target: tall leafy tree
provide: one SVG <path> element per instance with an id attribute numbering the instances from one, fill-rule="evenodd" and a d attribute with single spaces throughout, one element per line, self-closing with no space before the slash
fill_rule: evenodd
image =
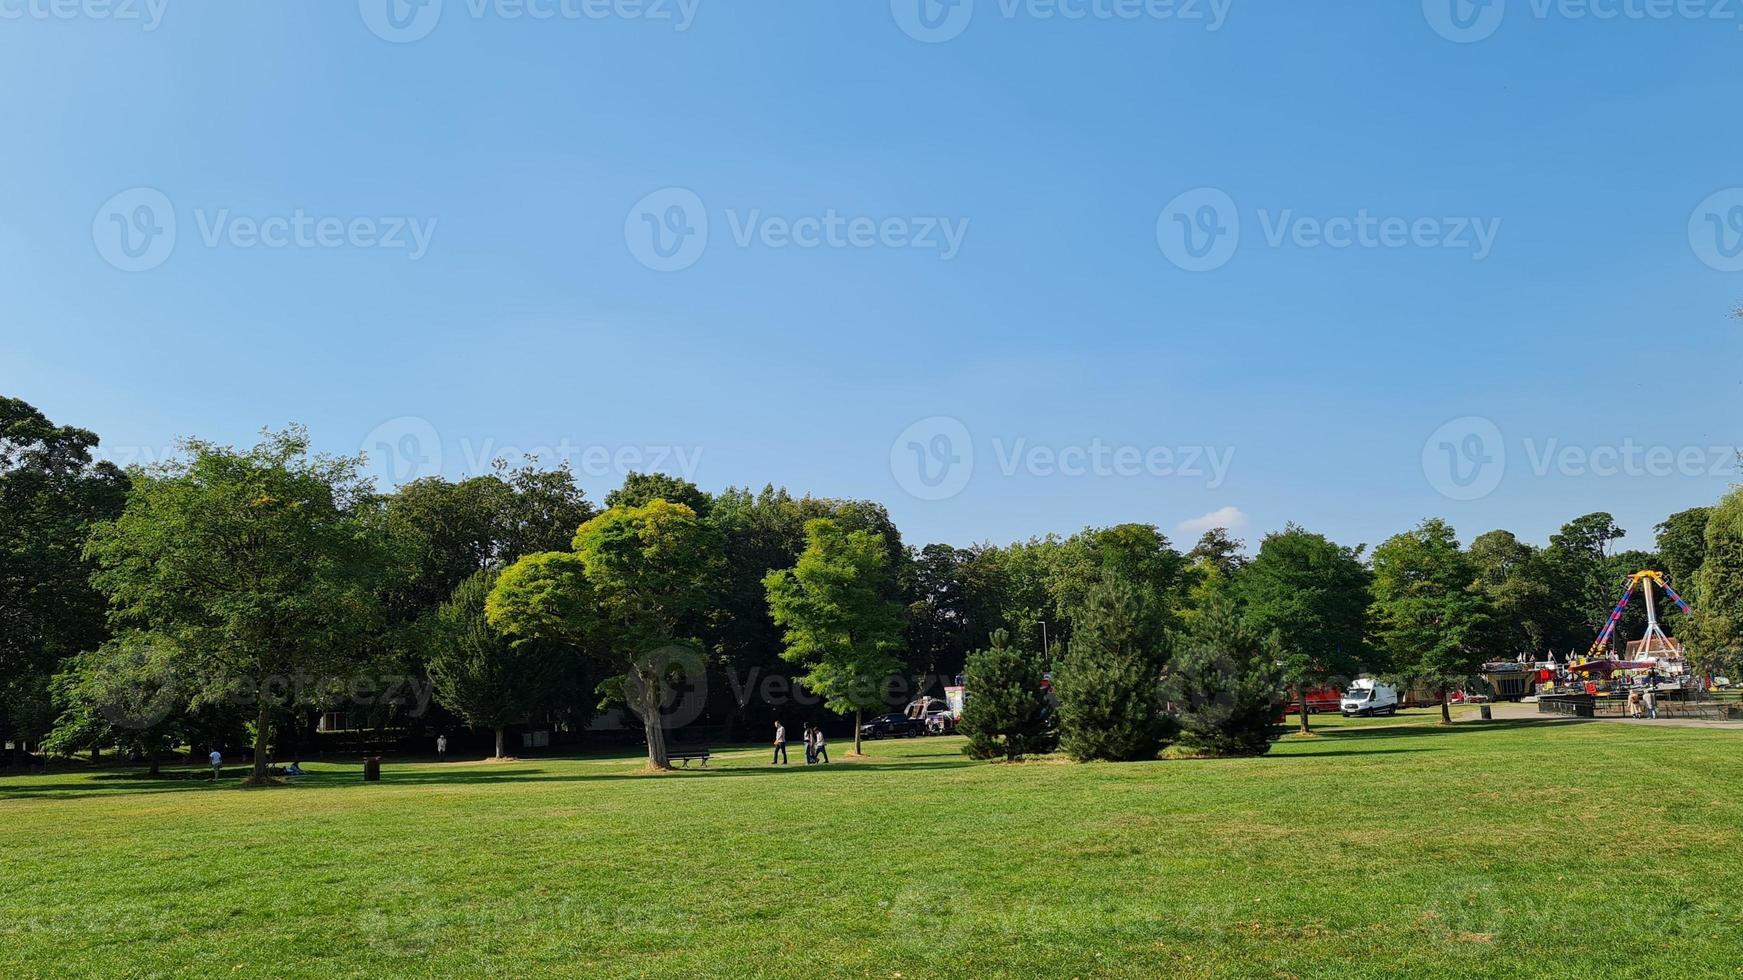
<path id="1" fill-rule="evenodd" d="M 698 517 L 706 518 L 712 509 L 713 498 L 690 481 L 669 474 L 632 472 L 626 475 L 623 485 L 607 494 L 605 501 L 607 508 L 628 508 L 641 507 L 658 499 L 689 507 Z"/>
<path id="2" fill-rule="evenodd" d="M 544 639 L 564 643 L 612 673 L 606 684 L 642 719 L 650 767 L 669 769 L 663 712 L 677 669 L 693 674 L 702 669 L 699 634 L 721 566 L 719 534 L 689 507 L 657 498 L 642 506 L 615 506 L 579 527 L 573 539 L 573 553 L 547 552 L 526 556 L 504 570 L 486 602 L 488 622 L 522 642 Z"/>
<path id="3" fill-rule="evenodd" d="M 193 740 L 188 706 L 195 693 L 194 681 L 184 673 L 181 653 L 161 637 L 130 630 L 69 660 L 56 678 L 56 701 L 63 709 L 45 745 L 54 752 L 113 747 L 124 753 L 145 758 L 152 776 L 159 776 L 162 756 L 180 740 Z"/>
<path id="4" fill-rule="evenodd" d="M 1681 592 L 1687 590 L 1689 599 L 1694 599 L 1696 575 L 1705 561 L 1706 547 L 1706 532 L 1714 507 L 1695 507 L 1672 515 L 1656 526 L 1656 546 L 1673 586 Z"/>
<path id="5" fill-rule="evenodd" d="M 428 645 L 426 660 L 437 700 L 469 725 L 494 731 L 496 758 L 504 757 L 506 727 L 529 719 L 561 685 L 557 682 L 563 666 L 551 643 L 543 641 L 517 643 L 488 623 L 485 605 L 501 574 L 497 569 L 483 569 L 462 582 L 449 602 L 439 607 L 426 634 Z"/>
<path id="6" fill-rule="evenodd" d="M 1451 723 L 1448 690 L 1476 673 L 1487 658 L 1499 652 L 1500 633 L 1493 604 L 1477 583 L 1477 566 L 1462 552 L 1452 527 L 1440 519 L 1429 519 L 1412 531 L 1391 537 L 1374 550 L 1373 615 L 1376 640 L 1387 655 L 1393 673 L 1434 686 L 1440 692 L 1443 723 Z"/>
<path id="7" fill-rule="evenodd" d="M 299 427 L 267 436 L 251 450 L 241 451 L 195 439 L 183 443 L 184 456 L 134 478 L 121 515 L 94 528 L 87 551 L 100 568 L 93 581 L 108 597 L 114 624 L 162 635 L 185 654 L 188 673 L 200 682 L 194 701 L 215 702 L 239 696 L 257 705 L 252 781 L 265 781 L 275 709 L 285 707 L 284 686 L 298 678 L 331 679 L 346 671 L 354 649 L 378 624 L 377 590 L 388 566 L 388 551 L 356 458 L 310 456 L 307 436 Z"/>
<path id="8" fill-rule="evenodd" d="M 822 697 L 831 711 L 854 714 L 855 754 L 862 751 L 860 728 L 864 709 L 878 706 L 883 682 L 903 665 L 895 655 L 901 648 L 904 614 L 901 604 L 890 598 L 892 575 L 885 541 L 873 531 L 848 531 L 832 519 L 816 519 L 806 524 L 807 546 L 792 569 L 772 571 L 764 580 L 772 618 L 784 631 L 784 658 L 805 668 L 802 684 Z"/>
<path id="9" fill-rule="evenodd" d="M 1245 542 L 1232 536 L 1228 529 L 1219 527 L 1204 532 L 1193 549 L 1186 554 L 1185 559 L 1190 564 L 1206 562 L 1215 567 L 1222 576 L 1233 579 L 1250 561 L 1244 555 Z"/>
<path id="10" fill-rule="evenodd" d="M 1088 594 L 1066 654 L 1055 673 L 1054 690 L 1059 702 L 1059 730 L 1061 746 L 1075 759 L 1125 761 L 1153 758 L 1172 736 L 1171 722 L 1165 715 L 1161 676 L 1170 654 L 1166 636 L 1154 615 L 1143 609 L 1144 595 L 1125 582 L 1113 581 L 1095 586 Z"/>
<path id="11" fill-rule="evenodd" d="M 1708 671 L 1735 674 L 1743 665 L 1743 488 L 1726 495 L 1712 510 L 1705 534 L 1705 557 L 1697 577 L 1699 602 L 1693 650 L 1694 658 Z"/>
<path id="12" fill-rule="evenodd" d="M 999 629 L 992 634 L 989 647 L 970 655 L 966 667 L 966 685 L 971 694 L 964 706 L 959 731 L 967 737 L 966 753 L 976 758 L 1004 758 L 1013 762 L 1027 755 L 1050 752 L 1057 742 L 1044 689 L 1044 673 L 1037 658 L 1009 646 L 1009 632 Z"/>
<path id="13" fill-rule="evenodd" d="M 99 437 L 88 430 L 55 424 L 21 399 L 0 397 L 0 735 L 9 734 L 21 741 L 36 742 L 45 732 L 53 717 L 48 680 L 75 654 L 98 647 L 108 636 L 104 599 L 88 582 L 94 566 L 81 553 L 91 525 L 119 514 L 128 488 L 128 477 L 112 463 L 93 460 Z"/>
<path id="14" fill-rule="evenodd" d="M 1267 535 L 1257 555 L 1235 581 L 1233 593 L 1242 606 L 1248 626 L 1262 635 L 1277 634 L 1284 653 L 1286 676 L 1298 694 L 1301 732 L 1310 732 L 1307 691 L 1314 686 L 1347 681 L 1371 665 L 1366 641 L 1369 598 L 1369 574 L 1361 559 L 1362 547 L 1344 547 L 1291 523 L 1284 531 Z"/>
<path id="15" fill-rule="evenodd" d="M 1263 755 L 1285 729 L 1276 722 L 1288 703 L 1282 651 L 1276 634 L 1266 637 L 1248 626 L 1232 603 L 1219 599 L 1199 610 L 1190 627 L 1175 640 L 1164 691 L 1179 712 L 1181 744 L 1215 755 Z"/>

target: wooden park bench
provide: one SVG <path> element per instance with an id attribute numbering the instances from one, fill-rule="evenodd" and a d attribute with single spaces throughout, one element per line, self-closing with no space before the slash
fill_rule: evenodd
<path id="1" fill-rule="evenodd" d="M 695 748 L 680 748 L 668 749 L 667 756 L 669 762 L 683 762 L 683 768 L 687 768 L 690 760 L 701 760 L 702 767 L 706 768 L 710 755 L 710 750 L 704 746 Z"/>

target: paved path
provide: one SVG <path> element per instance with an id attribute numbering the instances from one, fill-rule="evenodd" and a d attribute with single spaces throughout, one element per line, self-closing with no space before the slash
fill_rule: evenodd
<path id="1" fill-rule="evenodd" d="M 1725 721 L 1691 718 L 1631 719 L 1623 717 L 1600 717 L 1592 720 L 1603 722 L 1652 727 L 1683 727 L 1725 729 L 1743 729 L 1743 721 Z M 1502 702 L 1492 705 L 1493 718 L 1508 720 L 1568 720 L 1572 716 L 1540 714 L 1536 704 Z"/>

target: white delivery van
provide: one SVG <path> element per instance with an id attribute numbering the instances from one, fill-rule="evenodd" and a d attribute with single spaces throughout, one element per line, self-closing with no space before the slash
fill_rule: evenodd
<path id="1" fill-rule="evenodd" d="M 1346 717 L 1361 715 L 1396 714 L 1400 701 L 1397 689 L 1390 685 L 1381 683 L 1369 678 L 1360 678 L 1351 683 L 1340 701 L 1340 711 Z"/>

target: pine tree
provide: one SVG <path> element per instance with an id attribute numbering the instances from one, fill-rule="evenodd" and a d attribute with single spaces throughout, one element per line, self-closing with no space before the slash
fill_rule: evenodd
<path id="1" fill-rule="evenodd" d="M 1054 685 L 1059 704 L 1061 746 L 1077 761 L 1152 759 L 1172 735 L 1160 688 L 1161 669 L 1167 660 L 1167 638 L 1146 614 L 1139 597 L 1131 587 L 1118 581 L 1093 587 L 1086 598 L 1084 611 L 1078 618 L 1068 652 L 1056 674 Z"/>
<path id="2" fill-rule="evenodd" d="M 1218 600 L 1200 612 L 1188 633 L 1176 639 L 1164 691 L 1179 713 L 1182 744 L 1199 751 L 1219 755 L 1263 755 L 1285 729 L 1278 721 L 1287 704 L 1284 652 L 1274 638 L 1263 639 L 1244 623 L 1232 604 Z"/>
<path id="3" fill-rule="evenodd" d="M 1009 633 L 1001 629 L 992 634 L 990 648 L 969 655 L 966 670 L 966 685 L 969 697 L 965 704 L 959 730 L 969 738 L 965 753 L 980 759 L 1003 757 L 1014 762 L 1025 755 L 1049 752 L 1057 745 L 1043 684 L 1043 672 L 1038 661 L 1009 646 Z"/>

